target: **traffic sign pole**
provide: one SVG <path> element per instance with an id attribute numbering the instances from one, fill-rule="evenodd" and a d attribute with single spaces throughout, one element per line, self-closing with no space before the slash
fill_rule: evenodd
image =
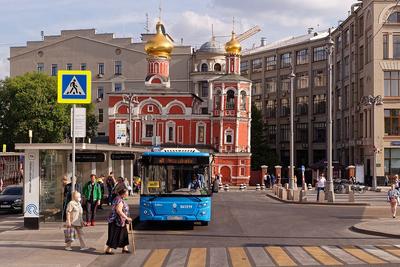
<path id="1" fill-rule="evenodd" d="M 76 191 L 75 190 L 76 184 L 75 174 L 76 172 L 75 159 L 76 145 L 75 134 L 75 120 L 76 104 L 73 104 L 72 115 L 71 125 L 72 129 L 72 182 L 72 192 Z"/>

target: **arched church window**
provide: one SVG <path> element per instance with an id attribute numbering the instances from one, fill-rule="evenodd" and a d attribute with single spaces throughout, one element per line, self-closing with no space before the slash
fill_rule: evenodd
<path id="1" fill-rule="evenodd" d="M 387 22 L 390 23 L 400 23 L 400 12 L 394 12 L 388 17 Z"/>
<path id="2" fill-rule="evenodd" d="M 204 62 L 201 66 L 201 72 L 208 72 L 208 65 L 205 63 Z"/>
<path id="3" fill-rule="evenodd" d="M 215 98 L 215 108 L 216 110 L 220 110 L 221 108 L 221 91 L 218 90 L 216 95 Z"/>
<path id="4" fill-rule="evenodd" d="M 240 106 L 242 110 L 246 110 L 246 101 L 247 95 L 245 91 L 242 91 L 241 93 Z"/>
<path id="5" fill-rule="evenodd" d="M 227 110 L 231 110 L 234 109 L 235 105 L 234 92 L 233 90 L 228 90 L 227 94 L 226 103 L 226 108 Z"/>
<path id="6" fill-rule="evenodd" d="M 219 72 L 221 72 L 222 69 L 221 64 L 217 63 L 214 65 L 214 71 Z"/>

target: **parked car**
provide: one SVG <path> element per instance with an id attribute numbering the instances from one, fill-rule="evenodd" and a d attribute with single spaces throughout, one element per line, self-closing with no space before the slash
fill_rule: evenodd
<path id="1" fill-rule="evenodd" d="M 5 188 L 0 195 L 0 211 L 6 210 L 7 211 L 11 211 L 22 212 L 23 208 L 23 187 L 18 185 L 10 185 Z"/>

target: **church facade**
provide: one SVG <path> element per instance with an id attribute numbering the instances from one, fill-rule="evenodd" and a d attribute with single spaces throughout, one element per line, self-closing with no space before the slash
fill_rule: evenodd
<path id="1" fill-rule="evenodd" d="M 118 129 L 129 125 L 127 130 L 128 140 L 134 146 L 187 147 L 209 152 L 213 154 L 213 175 L 220 174 L 223 182 L 235 185 L 249 182 L 251 161 L 250 146 L 251 102 L 251 81 L 240 76 L 240 70 L 241 47 L 233 32 L 231 40 L 222 47 L 213 38 L 199 49 L 193 56 L 193 70 L 191 74 L 191 80 L 194 84 L 195 92 L 191 93 L 171 88 L 170 77 L 170 63 L 173 44 L 165 33 L 164 25 L 159 21 L 156 26 L 156 34 L 145 44 L 145 51 L 147 55 L 147 76 L 142 78 L 145 85 L 144 90 L 135 90 L 130 93 L 111 93 L 108 98 L 109 144 L 117 144 Z"/>

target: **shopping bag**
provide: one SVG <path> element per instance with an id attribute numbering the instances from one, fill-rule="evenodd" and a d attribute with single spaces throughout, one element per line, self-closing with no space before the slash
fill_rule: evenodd
<path id="1" fill-rule="evenodd" d="M 135 246 L 134 233 L 133 224 L 132 222 L 128 224 L 126 224 L 126 225 L 128 233 L 129 243 L 130 244 L 132 253 L 135 254 Z"/>
<path id="2" fill-rule="evenodd" d="M 64 231 L 65 243 L 73 242 L 76 238 L 76 233 L 75 229 L 71 227 L 67 227 Z"/>

